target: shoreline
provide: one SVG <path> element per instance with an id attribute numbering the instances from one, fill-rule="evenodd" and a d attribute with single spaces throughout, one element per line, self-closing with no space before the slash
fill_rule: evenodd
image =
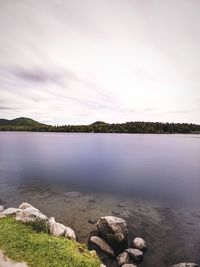
<path id="1" fill-rule="evenodd" d="M 196 211 L 181 209 L 174 209 L 139 201 L 134 200 L 131 202 L 130 200 L 112 199 L 98 198 L 98 196 L 84 194 L 79 192 L 66 192 L 64 196 L 56 195 L 52 196 L 44 192 L 37 196 L 38 201 L 36 201 L 36 195 L 29 198 L 29 202 L 34 204 L 34 206 L 39 207 L 43 212 L 49 216 L 54 215 L 57 221 L 70 226 L 74 229 L 80 242 L 87 244 L 90 234 L 96 230 L 96 222 L 99 217 L 109 215 L 123 218 L 127 221 L 129 228 L 129 244 L 135 236 L 140 236 L 144 238 L 150 246 L 147 252 L 142 266 L 157 266 L 162 263 L 162 266 L 167 266 L 179 262 L 197 260 L 197 255 L 193 249 L 198 244 L 199 240 L 195 234 L 198 230 L 200 225 L 200 211 Z M 63 208 L 58 208 L 58 202 Z M 171 249 L 175 249 L 173 253 L 170 253 Z M 113 214 L 112 210 L 118 213 Z M 7 202 L 6 206 L 9 206 Z"/>

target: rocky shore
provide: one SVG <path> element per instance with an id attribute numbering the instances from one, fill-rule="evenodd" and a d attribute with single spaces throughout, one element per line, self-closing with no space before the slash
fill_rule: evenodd
<path id="1" fill-rule="evenodd" d="M 141 237 L 134 237 L 130 243 L 129 240 L 128 226 L 125 219 L 114 216 L 105 216 L 95 220 L 91 219 L 91 223 L 96 224 L 96 231 L 92 231 L 87 244 L 91 254 L 98 255 L 102 262 L 101 267 L 111 267 L 109 266 L 118 267 L 133 267 L 140 266 L 145 259 L 145 255 L 148 250 L 149 244 Z M 0 206 L 0 219 L 9 216 L 13 216 L 17 221 L 21 221 L 23 223 L 36 223 L 38 228 L 46 226 L 50 235 L 57 237 L 61 236 L 71 240 L 78 240 L 75 231 L 69 227 L 56 221 L 54 217 L 49 217 L 49 218 L 38 209 L 28 203 L 23 202 L 18 208 L 11 208 L 4 209 L 4 206 Z M 200 265 L 193 263 L 175 263 L 175 265 L 171 265 L 171 267 L 200 267 Z"/>

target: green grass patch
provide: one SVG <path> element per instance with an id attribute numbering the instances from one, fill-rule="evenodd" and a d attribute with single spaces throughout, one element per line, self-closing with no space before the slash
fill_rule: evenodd
<path id="1" fill-rule="evenodd" d="M 17 262 L 25 262 L 31 267 L 100 267 L 100 262 L 98 258 L 94 256 L 92 256 L 84 245 L 77 242 L 60 237 L 54 237 L 49 235 L 45 233 L 38 233 L 33 231 L 32 227 L 17 221 L 12 217 L 8 217 L 0 219 L 0 249 L 3 250 L 8 257 Z"/>

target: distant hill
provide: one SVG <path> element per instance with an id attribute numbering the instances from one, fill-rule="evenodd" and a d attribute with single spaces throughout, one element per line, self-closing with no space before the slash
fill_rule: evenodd
<path id="1" fill-rule="evenodd" d="M 108 125 L 108 123 L 101 121 L 97 121 L 89 125 L 94 126 L 97 125 L 95 126 L 104 125 Z"/>
<path id="2" fill-rule="evenodd" d="M 193 133 L 200 134 L 200 125 L 196 124 L 186 123 L 173 123 L 151 122 L 144 122 L 140 121 L 121 123 L 112 123 L 112 124 L 101 121 L 97 121 L 89 125 L 74 125 L 54 126 L 43 124 L 29 118 L 21 118 L 17 118 L 12 120 L 0 119 L 0 131 L 27 131 L 50 132 L 72 132 L 107 133 L 136 133 L 169 134 L 176 133 L 189 134 Z"/>
<path id="3" fill-rule="evenodd" d="M 0 119 L 0 130 L 14 130 L 33 129 L 42 129 L 48 127 L 48 125 L 41 123 L 29 118 L 21 117 L 19 118 L 18 118 L 10 120 L 4 119 Z"/>

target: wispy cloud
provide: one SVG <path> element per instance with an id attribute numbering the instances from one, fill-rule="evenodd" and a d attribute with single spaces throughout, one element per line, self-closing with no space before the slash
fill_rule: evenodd
<path id="1" fill-rule="evenodd" d="M 21 116 L 26 116 L 54 124 L 73 123 L 90 123 L 95 120 L 104 120 L 110 122 L 137 120 L 166 121 L 188 121 L 200 123 L 200 113 L 199 107 L 200 91 L 199 65 L 200 59 L 200 20 L 199 16 L 200 8 L 198 1 L 177 0 L 172 2 L 166 1 L 157 1 L 155 6 L 152 1 L 109 0 L 95 1 L 88 0 L 66 1 L 45 1 L 24 0 L 18 1 L 7 0 L 0 3 L 0 117 L 11 118 Z"/>

